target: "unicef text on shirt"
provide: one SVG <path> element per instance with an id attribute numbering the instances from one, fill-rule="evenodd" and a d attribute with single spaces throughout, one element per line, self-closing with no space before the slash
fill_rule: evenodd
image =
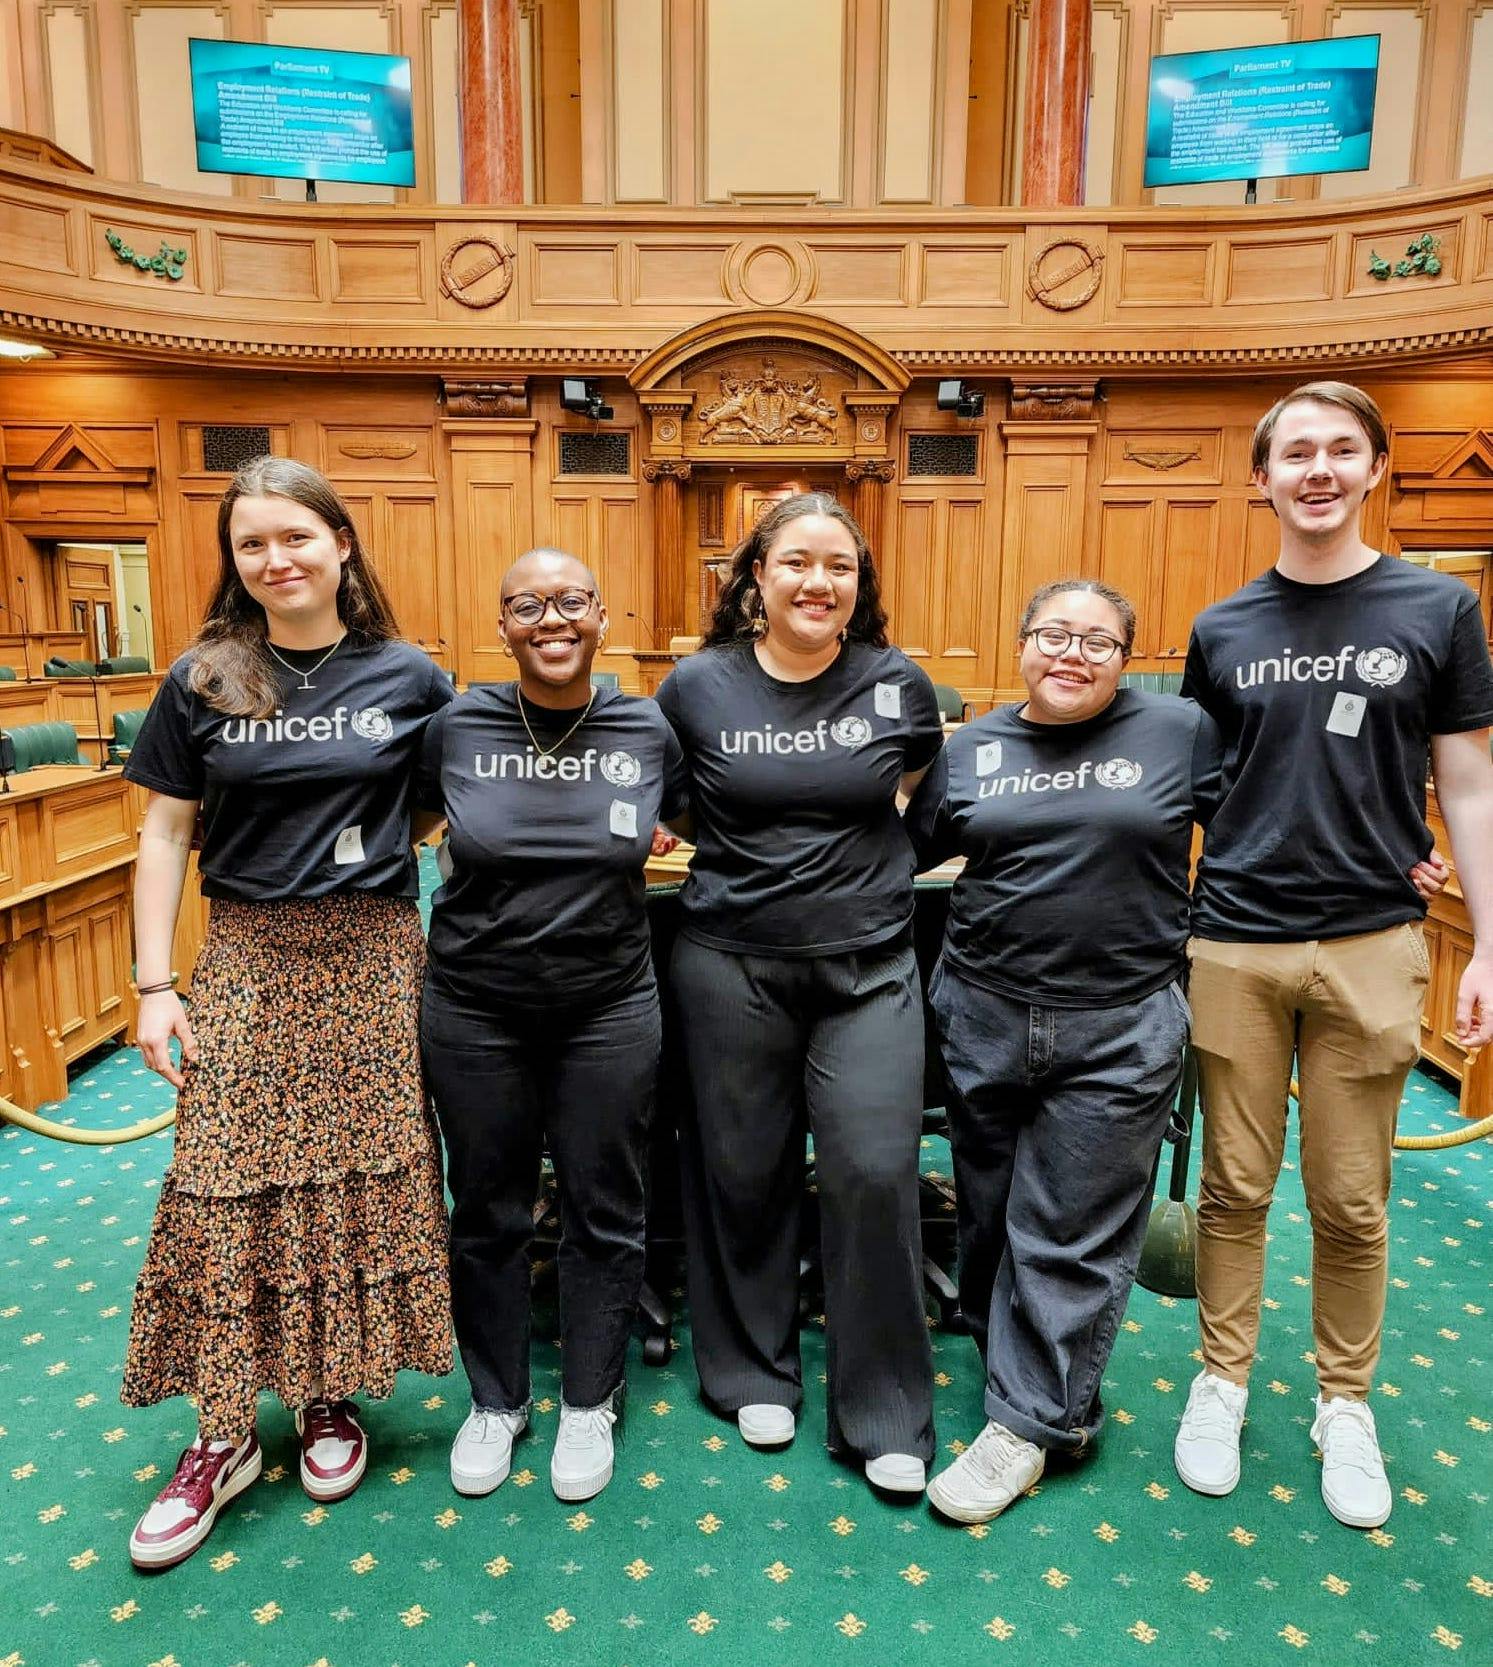
<path id="1" fill-rule="evenodd" d="M 587 747 L 582 753 L 558 757 L 537 753 L 531 745 L 519 753 L 474 754 L 473 767 L 476 779 L 493 780 L 592 781 L 598 767 L 603 778 L 615 787 L 629 788 L 637 785 L 642 776 L 642 765 L 634 755 L 617 749 L 600 755 L 595 747 Z"/>
<path id="2" fill-rule="evenodd" d="M 316 743 L 343 739 L 346 728 L 367 741 L 376 743 L 390 739 L 393 734 L 393 723 L 380 708 L 358 709 L 350 714 L 346 706 L 338 706 L 332 714 L 305 717 L 296 715 L 288 717 L 278 707 L 272 719 L 235 718 L 226 720 L 220 731 L 220 738 L 225 744 L 268 743 Z"/>
<path id="3" fill-rule="evenodd" d="M 987 779 L 980 783 L 977 794 L 980 799 L 1029 793 L 1064 792 L 1084 788 L 1092 768 L 1094 781 L 1108 789 L 1124 791 L 1138 784 L 1145 772 L 1138 762 L 1117 756 L 1094 765 L 1087 760 L 1075 770 L 1060 770 L 1055 772 L 1029 771 Z"/>
<path id="4" fill-rule="evenodd" d="M 1293 656 L 1289 647 L 1283 649 L 1279 656 L 1267 657 L 1236 667 L 1236 686 L 1243 689 L 1271 682 L 1340 681 L 1346 677 L 1350 660 L 1359 679 L 1373 686 L 1390 686 L 1402 680 L 1408 668 L 1407 656 L 1387 646 L 1358 651 L 1355 645 L 1347 644 L 1335 654 L 1303 655 Z"/>
<path id="5" fill-rule="evenodd" d="M 726 754 L 805 754 L 828 751 L 829 740 L 848 750 L 861 746 L 872 737 L 872 728 L 869 720 L 850 714 L 832 722 L 822 719 L 809 728 L 793 731 L 776 729 L 770 724 L 758 729 L 720 732 L 721 751 Z"/>

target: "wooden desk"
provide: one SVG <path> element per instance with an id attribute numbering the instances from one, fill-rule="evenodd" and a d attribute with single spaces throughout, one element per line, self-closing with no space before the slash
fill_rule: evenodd
<path id="1" fill-rule="evenodd" d="M 10 730 L 27 724 L 60 721 L 72 724 L 78 735 L 80 750 L 91 763 L 98 764 L 113 734 L 114 712 L 148 708 L 163 675 L 155 672 L 93 678 L 34 678 L 30 680 L 0 681 L 0 727 Z"/>
<path id="2" fill-rule="evenodd" d="M 144 796 L 116 767 L 46 766 L 10 778 L 10 790 L 0 800 L 0 1093 L 28 1110 L 66 1096 L 66 1065 L 101 1043 L 131 1031 L 137 1006 L 131 985 L 134 958 L 130 899 Z M 189 969 L 200 941 L 202 912 L 193 861 L 175 953 L 176 965 Z"/>

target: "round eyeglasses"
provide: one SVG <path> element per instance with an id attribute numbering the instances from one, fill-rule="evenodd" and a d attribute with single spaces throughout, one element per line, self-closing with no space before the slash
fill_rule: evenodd
<path id="1" fill-rule="evenodd" d="M 585 617 L 597 600 L 597 593 L 591 589 L 569 588 L 547 596 L 524 592 L 504 599 L 501 608 L 516 622 L 525 626 L 539 625 L 552 605 L 563 620 L 574 622 Z"/>
<path id="2" fill-rule="evenodd" d="M 1124 646 L 1119 641 L 1103 633 L 1071 631 L 1058 626 L 1044 626 L 1023 633 L 1023 640 L 1034 639 L 1041 652 L 1055 658 L 1065 654 L 1072 643 L 1078 642 L 1083 659 L 1091 664 L 1105 664 Z"/>

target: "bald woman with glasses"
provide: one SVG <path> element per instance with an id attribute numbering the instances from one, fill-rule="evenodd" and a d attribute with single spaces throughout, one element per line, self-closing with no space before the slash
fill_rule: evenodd
<path id="1" fill-rule="evenodd" d="M 428 728 L 416 789 L 420 804 L 448 819 L 450 874 L 434 900 L 420 1024 L 425 1067 L 445 1145 L 451 1206 L 452 1315 L 473 1404 L 451 1451 L 451 1483 L 463 1495 L 487 1494 L 504 1482 L 529 1415 L 530 1243 L 542 1149 L 549 1146 L 561 1202 L 560 1290 L 563 1399 L 550 1475 L 557 1498 L 588 1500 L 609 1482 L 626 1347 L 643 1272 L 645 1157 L 660 1047 L 660 1014 L 644 905 L 644 870 L 656 824 L 684 811 L 684 771 L 680 745 L 654 702 L 590 684 L 591 665 L 607 630 L 607 614 L 590 569 L 565 552 L 539 548 L 518 559 L 503 581 L 499 630 L 519 672 L 516 683 L 469 688 Z"/>

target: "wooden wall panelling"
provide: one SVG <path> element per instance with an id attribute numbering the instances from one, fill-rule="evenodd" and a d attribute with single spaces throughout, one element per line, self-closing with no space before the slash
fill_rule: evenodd
<path id="1" fill-rule="evenodd" d="M 531 420 L 451 419 L 444 425 L 451 450 L 452 493 L 457 606 L 453 635 L 458 675 L 463 681 L 511 681 L 514 663 L 503 652 L 498 626 L 501 577 L 513 560 L 534 543 L 533 473 L 532 447 L 540 424 Z"/>

